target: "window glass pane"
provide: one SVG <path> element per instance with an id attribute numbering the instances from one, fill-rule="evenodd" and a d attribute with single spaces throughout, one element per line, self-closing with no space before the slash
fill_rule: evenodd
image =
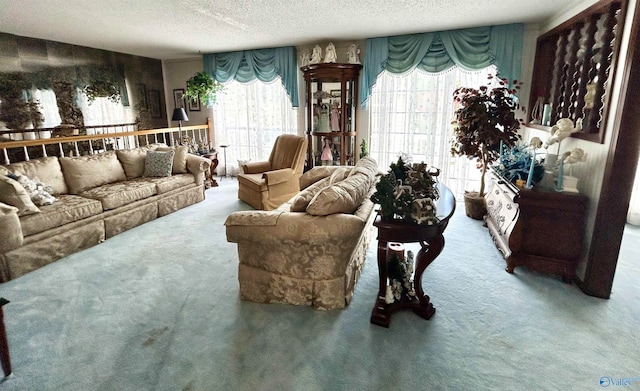
<path id="1" fill-rule="evenodd" d="M 438 74 L 428 74 L 417 70 L 401 76 L 383 72 L 378 78 L 370 99 L 370 153 L 384 171 L 388 170 L 389 164 L 396 161 L 400 153 L 408 154 L 415 163 L 424 162 L 440 169 L 441 173 L 439 179 L 448 185 L 457 197 L 461 198 L 465 190 L 479 190 L 480 171 L 476 167 L 476 162 L 463 157 L 452 157 L 450 153 L 454 107 L 452 96 L 455 89 L 461 86 L 477 87 L 486 83 L 488 74 L 496 74 L 496 68 L 492 66 L 477 72 L 467 72 L 457 68 Z"/>
<path id="2" fill-rule="evenodd" d="M 279 78 L 274 81 L 269 83 L 257 81 L 245 84 L 234 81 L 226 84 L 224 91 L 217 96 L 217 103 L 214 107 L 214 119 L 215 143 L 219 161 L 218 172 L 236 176 L 239 170 L 239 160 L 248 160 L 254 162 L 268 160 L 276 138 L 282 134 L 297 134 L 297 112 L 292 106 Z M 222 145 L 228 145 L 223 153 Z M 225 172 L 225 163 L 228 168 Z M 226 152 L 226 164 L 224 156 Z"/>

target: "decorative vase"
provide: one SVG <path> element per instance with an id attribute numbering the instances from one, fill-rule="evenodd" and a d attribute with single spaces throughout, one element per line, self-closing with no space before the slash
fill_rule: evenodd
<path id="1" fill-rule="evenodd" d="M 465 211 L 467 216 L 473 219 L 480 220 L 487 214 L 486 203 L 485 198 L 480 196 L 478 192 L 471 192 L 465 191 L 464 197 L 465 203 Z"/>

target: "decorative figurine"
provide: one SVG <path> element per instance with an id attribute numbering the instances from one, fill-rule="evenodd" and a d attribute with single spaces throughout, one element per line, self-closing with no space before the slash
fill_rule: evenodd
<path id="1" fill-rule="evenodd" d="M 330 117 L 330 125 L 332 131 L 335 132 L 339 132 L 340 130 L 340 124 L 339 126 L 340 119 L 340 115 L 339 106 L 338 102 L 332 102 L 331 104 Z"/>
<path id="2" fill-rule="evenodd" d="M 300 56 L 300 60 L 301 64 L 302 67 L 307 66 L 310 64 L 311 58 L 311 54 L 309 50 L 308 49 L 304 49 L 306 50 L 303 50 Z"/>
<path id="3" fill-rule="evenodd" d="M 322 50 L 320 46 L 316 45 L 313 50 L 309 64 L 317 64 L 322 62 Z"/>
<path id="4" fill-rule="evenodd" d="M 333 43 L 329 43 L 326 49 L 324 62 L 327 63 L 335 63 L 337 59 L 337 56 L 334 44 Z"/>
<path id="5" fill-rule="evenodd" d="M 360 61 L 359 56 L 360 50 L 357 44 L 351 44 L 348 49 L 347 53 L 348 61 L 349 64 L 360 64 Z"/>
<path id="6" fill-rule="evenodd" d="M 321 156 L 321 160 L 323 165 L 330 165 L 333 160 L 333 155 L 331 146 L 330 141 L 326 136 L 324 139 L 324 144 Z"/>
<path id="7" fill-rule="evenodd" d="M 572 120 L 567 118 L 560 118 L 557 122 L 551 129 L 552 136 L 544 143 L 545 148 L 547 148 L 557 142 L 558 142 L 558 152 L 560 147 L 560 142 L 571 135 L 571 134 L 582 130 L 582 118 L 579 118 L 576 122 L 575 128 Z"/>

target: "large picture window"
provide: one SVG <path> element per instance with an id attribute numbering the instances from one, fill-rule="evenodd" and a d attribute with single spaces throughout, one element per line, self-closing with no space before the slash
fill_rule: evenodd
<path id="1" fill-rule="evenodd" d="M 291 101 L 278 78 L 272 82 L 266 83 L 257 80 L 250 83 L 241 83 L 234 81 L 225 84 L 225 90 L 217 95 L 217 103 L 214 107 L 214 118 L 215 142 L 219 160 L 218 173 L 225 173 L 229 175 L 236 175 L 239 171 L 238 160 L 263 161 L 268 159 L 276 138 L 282 134 L 297 134 L 297 117 Z M 228 145 L 224 154 L 221 145 Z M 224 158 L 226 153 L 226 169 Z"/>
<path id="2" fill-rule="evenodd" d="M 424 162 L 441 170 L 440 178 L 456 195 L 461 197 L 465 190 L 478 190 L 480 183 L 480 172 L 476 167 L 476 162 L 465 157 L 451 157 L 452 118 L 455 109 L 452 94 L 458 86 L 477 87 L 486 83 L 488 75 L 497 73 L 495 67 L 491 66 L 476 72 L 468 72 L 455 67 L 439 74 L 427 73 L 416 69 L 403 75 L 395 75 L 386 71 L 378 76 L 369 102 L 370 114 L 370 154 L 378 163 L 380 168 L 386 171 L 390 163 L 397 161 L 399 154 L 405 154 L 415 163 Z"/>

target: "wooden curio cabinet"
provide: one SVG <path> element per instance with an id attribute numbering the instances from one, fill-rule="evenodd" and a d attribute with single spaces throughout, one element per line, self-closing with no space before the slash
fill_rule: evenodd
<path id="1" fill-rule="evenodd" d="M 356 110 L 358 95 L 358 79 L 362 65 L 358 64 L 326 63 L 320 63 L 302 67 L 306 86 L 306 133 L 308 140 L 308 147 L 306 163 L 306 170 L 321 165 L 354 165 L 356 150 Z"/>

